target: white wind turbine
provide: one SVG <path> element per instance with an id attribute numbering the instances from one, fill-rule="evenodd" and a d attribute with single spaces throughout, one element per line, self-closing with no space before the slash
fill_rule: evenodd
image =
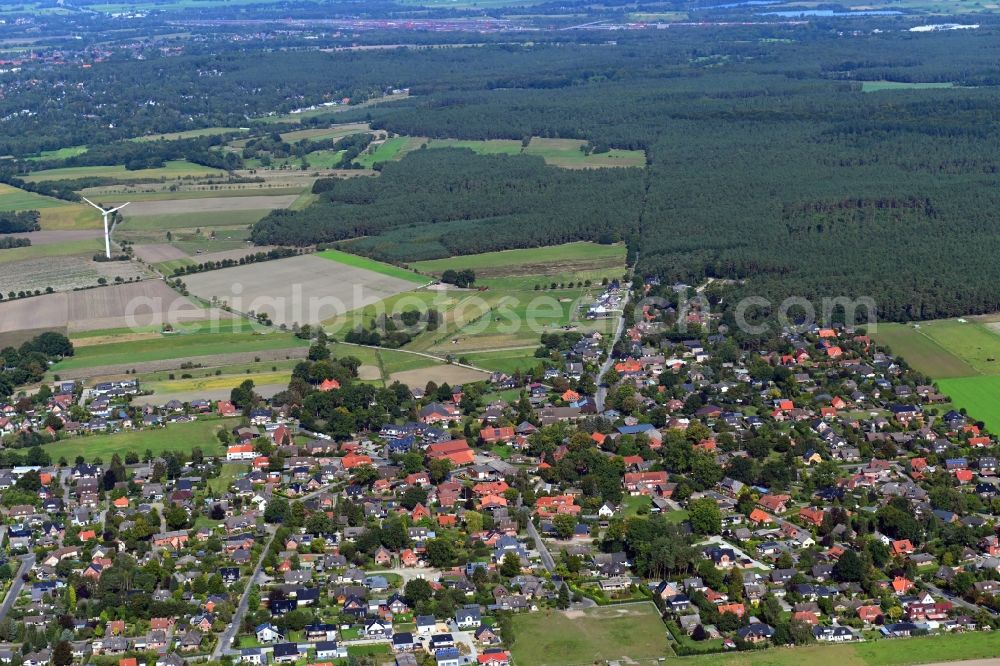
<path id="1" fill-rule="evenodd" d="M 131 202 L 127 202 L 116 208 L 107 210 L 82 196 L 84 201 L 101 212 L 103 219 L 104 232 L 106 256 L 109 260 L 111 257 L 110 232 L 109 227 L 109 216 L 113 213 L 119 211 Z"/>

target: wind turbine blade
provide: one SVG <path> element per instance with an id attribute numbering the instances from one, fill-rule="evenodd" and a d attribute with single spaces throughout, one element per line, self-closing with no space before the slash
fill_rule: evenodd
<path id="1" fill-rule="evenodd" d="M 104 209 L 100 206 L 91 201 L 85 197 L 81 197 L 84 201 L 93 207 L 97 209 L 103 213 Z"/>
<path id="2" fill-rule="evenodd" d="M 120 206 L 111 210 L 107 211 L 108 214 L 116 212 L 120 210 L 126 206 L 131 202 L 126 202 Z"/>

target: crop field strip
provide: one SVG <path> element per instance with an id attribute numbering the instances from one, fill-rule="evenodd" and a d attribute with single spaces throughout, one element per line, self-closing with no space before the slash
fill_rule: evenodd
<path id="1" fill-rule="evenodd" d="M 979 316 L 966 318 L 927 321 L 916 324 L 880 324 L 874 333 L 874 338 L 877 343 L 886 345 L 912 367 L 928 375 L 936 381 L 942 393 L 949 396 L 955 408 L 964 407 L 972 417 L 982 420 L 992 429 L 1000 429 L 1000 322 L 996 316 Z"/>

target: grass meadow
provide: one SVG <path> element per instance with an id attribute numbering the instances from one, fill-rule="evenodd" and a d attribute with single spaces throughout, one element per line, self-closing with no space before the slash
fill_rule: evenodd
<path id="1" fill-rule="evenodd" d="M 74 370 L 118 364 L 125 362 L 142 362 L 242 352 L 251 352 L 307 346 L 309 342 L 296 338 L 288 333 L 278 333 L 234 332 L 227 330 L 218 332 L 202 332 L 162 335 L 158 337 L 118 342 L 109 341 L 103 344 L 81 347 L 77 349 L 74 356 L 64 360 L 51 368 L 56 373 L 62 370 Z"/>
<path id="2" fill-rule="evenodd" d="M 893 353 L 900 356 L 912 367 L 933 378 L 943 393 L 951 397 L 953 406 L 966 408 L 971 417 L 984 421 L 991 430 L 1000 432 L 1000 323 L 995 316 L 926 321 L 915 324 L 880 324 L 873 333 L 876 343 L 889 346 Z"/>
<path id="3" fill-rule="evenodd" d="M 188 453 L 194 447 L 201 447 L 206 456 L 219 454 L 224 452 L 216 434 L 221 430 L 231 428 L 239 424 L 239 419 L 200 418 L 190 423 L 171 424 L 166 427 L 111 434 L 101 434 L 75 437 L 44 445 L 44 449 L 56 460 L 63 456 L 71 463 L 77 455 L 81 455 L 90 462 L 101 457 L 106 463 L 114 453 L 123 454 L 132 450 L 141 455 L 148 449 L 155 455 L 172 450 Z"/>

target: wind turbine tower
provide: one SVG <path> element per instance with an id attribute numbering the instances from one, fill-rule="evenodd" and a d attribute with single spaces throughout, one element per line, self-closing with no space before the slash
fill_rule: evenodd
<path id="1" fill-rule="evenodd" d="M 127 202 L 116 208 L 107 210 L 102 207 L 83 197 L 84 201 L 101 212 L 103 220 L 106 257 L 111 260 L 110 230 L 109 227 L 109 216 L 127 206 L 131 202 Z"/>

